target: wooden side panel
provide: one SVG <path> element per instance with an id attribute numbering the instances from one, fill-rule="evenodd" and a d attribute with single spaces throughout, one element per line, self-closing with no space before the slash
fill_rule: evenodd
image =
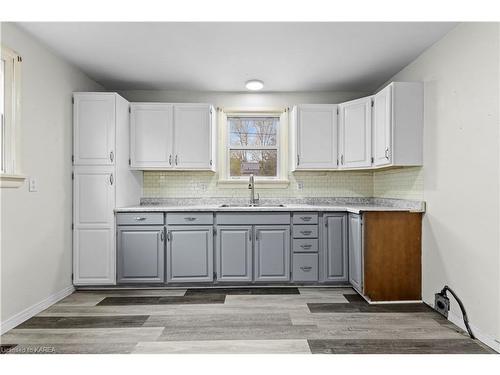
<path id="1" fill-rule="evenodd" d="M 373 301 L 421 300 L 421 228 L 422 214 L 405 212 L 365 212 L 364 217 L 364 241 L 365 245 L 364 258 L 364 294 Z"/>

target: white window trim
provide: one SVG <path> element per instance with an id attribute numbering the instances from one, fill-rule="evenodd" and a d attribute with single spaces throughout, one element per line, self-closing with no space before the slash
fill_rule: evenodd
<path id="1" fill-rule="evenodd" d="M 24 185 L 25 177 L 21 172 L 20 147 L 20 117 L 21 109 L 20 105 L 21 101 L 21 66 L 22 58 L 14 51 L 4 46 L 1 46 L 1 58 L 6 61 L 5 68 L 5 78 L 7 78 L 5 83 L 9 94 L 5 96 L 4 121 L 4 146 L 2 150 L 4 153 L 3 161 L 5 170 L 0 170 L 0 187 L 16 188 Z"/>
<path id="2" fill-rule="evenodd" d="M 289 186 L 288 173 L 288 109 L 278 108 L 259 107 L 257 108 L 233 108 L 219 109 L 217 122 L 219 138 L 218 141 L 218 155 L 221 162 L 219 166 L 219 175 L 218 186 L 224 188 L 248 188 L 248 178 L 244 177 L 229 177 L 229 150 L 228 139 L 229 133 L 227 116 L 246 116 L 250 117 L 261 116 L 280 116 L 280 125 L 277 131 L 278 138 L 277 177 L 273 177 L 255 176 L 256 188 L 286 188 Z"/>

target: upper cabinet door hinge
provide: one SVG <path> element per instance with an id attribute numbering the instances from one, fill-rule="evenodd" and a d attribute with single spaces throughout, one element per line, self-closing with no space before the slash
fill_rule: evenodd
<path id="1" fill-rule="evenodd" d="M 371 107 L 374 107 L 374 99 L 371 99 Z"/>

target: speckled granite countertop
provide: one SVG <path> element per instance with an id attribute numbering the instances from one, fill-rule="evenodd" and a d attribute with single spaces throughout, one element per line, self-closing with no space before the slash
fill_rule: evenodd
<path id="1" fill-rule="evenodd" d="M 327 212 L 342 211 L 356 213 L 367 211 L 396 211 L 425 212 L 425 202 L 421 201 L 377 198 L 347 198 L 262 198 L 258 207 L 247 207 L 248 199 L 236 198 L 142 198 L 140 205 L 116 208 L 114 212 L 230 212 L 257 212 L 270 211 L 279 212 L 302 211 L 323 211 Z M 222 205 L 231 205 L 223 208 Z"/>

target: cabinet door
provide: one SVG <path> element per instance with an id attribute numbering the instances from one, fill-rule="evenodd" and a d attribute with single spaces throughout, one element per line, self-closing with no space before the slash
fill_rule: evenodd
<path id="1" fill-rule="evenodd" d="M 113 211 L 115 204 L 115 171 L 114 167 L 97 167 L 75 167 L 73 174 L 73 186 L 74 194 L 73 198 L 74 204 L 73 210 L 74 216 L 73 222 L 76 227 L 94 227 L 98 226 L 105 227 L 113 227 L 114 219 Z"/>
<path id="2" fill-rule="evenodd" d="M 167 229 L 167 282 L 209 282 L 213 281 L 213 226 L 169 226 Z"/>
<path id="3" fill-rule="evenodd" d="M 211 107 L 208 105 L 183 104 L 179 105 L 174 105 L 175 141 L 174 140 L 175 160 L 175 167 L 179 169 L 210 169 L 213 162 L 211 159 L 212 136 L 211 138 Z"/>
<path id="4" fill-rule="evenodd" d="M 255 229 L 255 281 L 290 281 L 290 231 L 289 226 L 256 226 Z"/>
<path id="5" fill-rule="evenodd" d="M 133 103 L 131 107 L 131 145 L 130 149 L 131 167 L 138 169 L 156 169 L 154 168 L 168 169 L 173 167 L 173 108 L 172 104 L 154 103 L 143 104 Z"/>
<path id="6" fill-rule="evenodd" d="M 113 165 L 115 157 L 115 95 L 108 93 L 92 93 L 80 94 L 74 94 L 73 116 L 74 158 L 74 165 Z"/>
<path id="7" fill-rule="evenodd" d="M 363 262 L 362 239 L 362 222 L 361 215 L 355 214 L 349 214 L 348 232 L 349 234 L 348 242 L 349 252 L 349 281 L 353 287 L 361 293 L 363 285 Z"/>
<path id="8" fill-rule="evenodd" d="M 73 185 L 74 191 L 73 222 L 74 226 L 73 237 L 73 253 L 74 285 L 80 285 L 95 284 L 115 284 L 115 258 L 114 235 L 114 218 L 113 213 L 115 192 L 114 187 L 114 167 L 96 167 L 74 167 L 74 181 Z"/>
<path id="9" fill-rule="evenodd" d="M 96 285 L 115 284 L 114 228 L 99 227 L 91 228 L 86 228 L 75 228 L 73 232 L 73 283 L 76 285 Z"/>
<path id="10" fill-rule="evenodd" d="M 389 85 L 378 93 L 374 95 L 373 120 L 373 149 L 374 165 L 379 166 L 391 164 L 392 144 L 392 86 Z"/>
<path id="11" fill-rule="evenodd" d="M 324 281 L 348 281 L 347 246 L 347 221 L 346 214 L 340 213 L 342 214 L 333 214 L 325 215 L 324 219 L 325 223 L 324 238 L 323 244 L 324 258 Z"/>
<path id="12" fill-rule="evenodd" d="M 164 282 L 164 226 L 143 226 L 119 226 L 117 233 L 117 283 Z"/>
<path id="13" fill-rule="evenodd" d="M 296 169 L 337 169 L 337 105 L 312 105 L 310 106 L 300 106 L 297 111 L 297 149 L 298 153 L 296 163 Z"/>
<path id="14" fill-rule="evenodd" d="M 252 226 L 218 226 L 216 239 L 217 243 L 216 250 L 217 280 L 224 281 L 252 281 Z"/>
<path id="15" fill-rule="evenodd" d="M 362 168 L 371 166 L 371 142 L 372 144 L 371 133 L 372 128 L 371 119 L 371 97 L 367 97 L 345 103 L 340 106 L 339 138 L 340 140 L 340 166 L 343 168 Z"/>

